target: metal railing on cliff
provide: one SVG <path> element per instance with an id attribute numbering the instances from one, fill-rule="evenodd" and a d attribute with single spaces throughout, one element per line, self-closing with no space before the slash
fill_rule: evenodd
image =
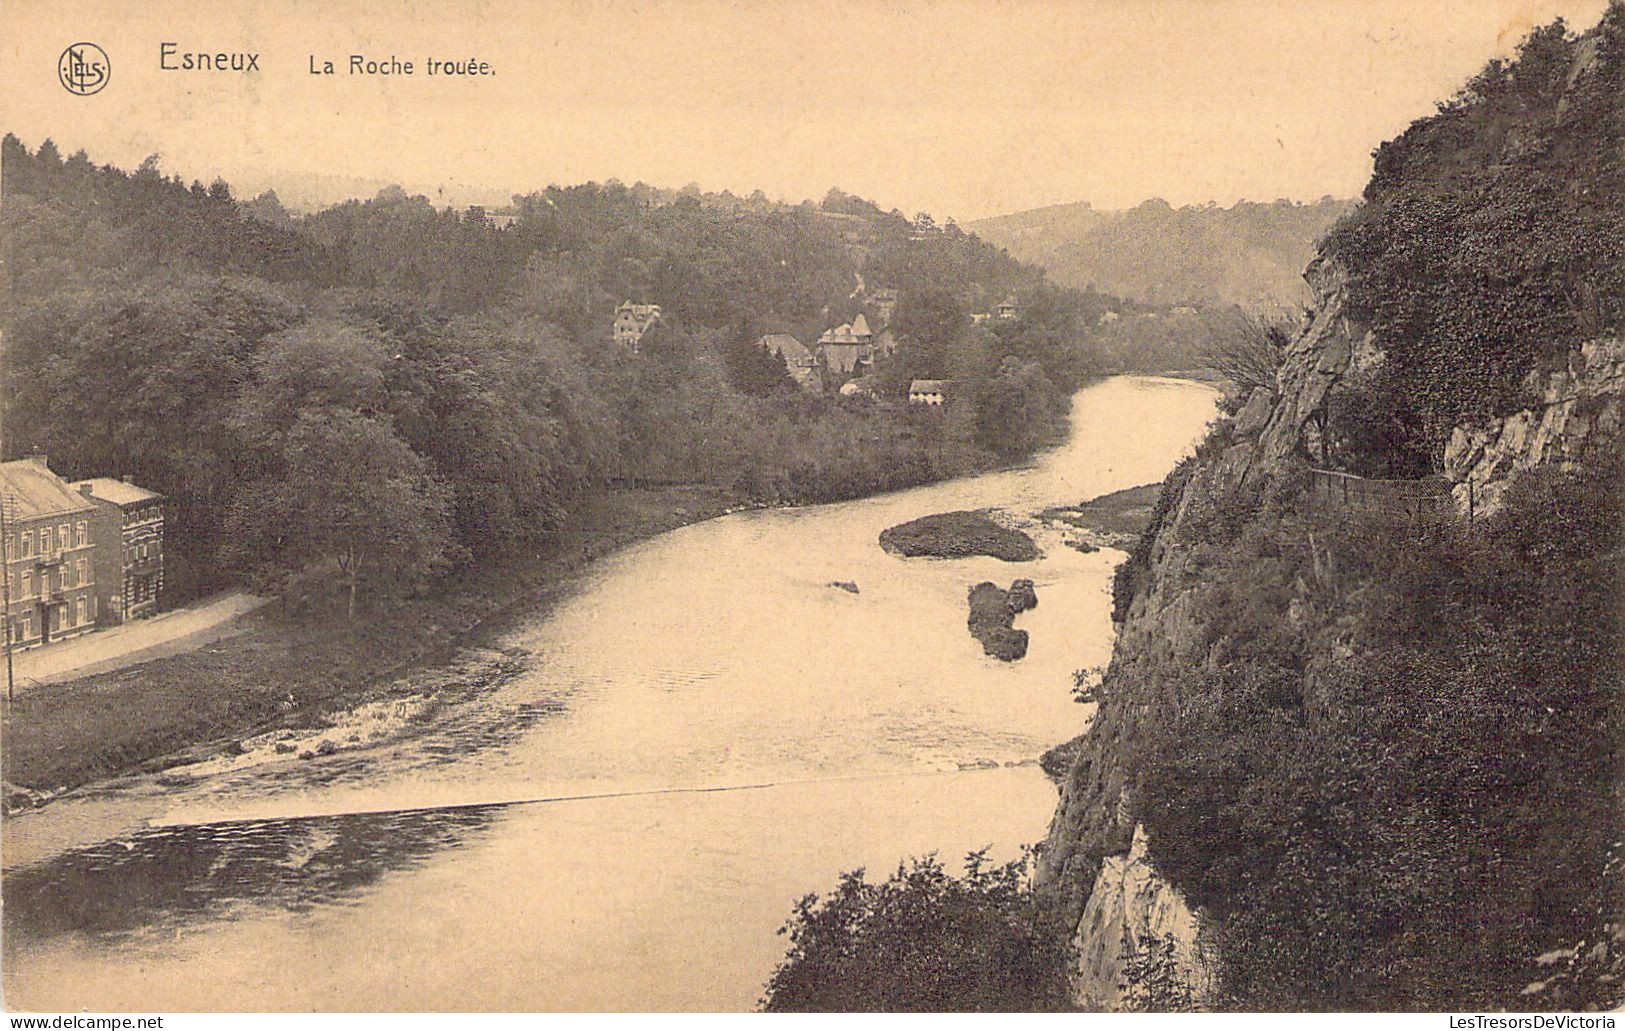
<path id="1" fill-rule="evenodd" d="M 1386 514 L 1413 520 L 1429 517 L 1455 516 L 1456 510 L 1450 481 L 1440 477 L 1404 480 L 1370 479 L 1341 471 L 1311 468 L 1310 497 L 1318 505 L 1360 512 Z M 1472 523 L 1475 507 L 1471 482 L 1468 486 L 1468 522 Z"/>

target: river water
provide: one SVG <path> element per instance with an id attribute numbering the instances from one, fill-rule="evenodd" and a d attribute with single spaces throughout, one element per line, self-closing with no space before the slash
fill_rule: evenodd
<path id="1" fill-rule="evenodd" d="M 973 848 L 1007 859 L 1044 835 L 1056 793 L 1032 759 L 1083 729 L 1091 710 L 1070 700 L 1071 673 L 1110 656 L 1109 584 L 1118 552 L 1079 553 L 1045 530 L 1040 561 L 899 559 L 876 545 L 881 529 L 927 513 L 990 506 L 1021 514 L 1160 479 L 1213 417 L 1213 391 L 1184 381 L 1119 376 L 1076 395 L 1069 443 L 1024 468 L 838 505 L 736 514 L 667 533 L 600 561 L 573 598 L 508 632 L 501 645 L 526 657 L 526 670 L 477 700 L 440 714 L 423 735 L 373 748 L 226 770 L 179 786 L 142 778 L 62 800 L 6 824 L 4 984 L 8 1007 L 51 1010 L 748 1010 L 788 943 L 776 933 L 800 895 L 832 888 L 839 872 L 862 865 L 881 877 L 906 856 L 936 851 L 952 866 Z M 1016 621 L 1032 635 L 1028 656 L 1009 665 L 985 656 L 964 628 L 969 585 L 1018 577 L 1035 580 L 1040 604 Z"/>

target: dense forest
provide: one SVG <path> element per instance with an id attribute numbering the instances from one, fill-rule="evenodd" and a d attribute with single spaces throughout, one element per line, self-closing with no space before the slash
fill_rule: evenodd
<path id="1" fill-rule="evenodd" d="M 1058 437 L 1071 392 L 1091 377 L 1139 366 L 1100 341 L 1097 329 L 1116 299 L 1056 287 L 997 248 L 925 215 L 910 219 L 834 189 L 819 205 L 593 183 L 514 196 L 511 215 L 442 209 L 398 189 L 297 217 L 269 193 L 241 202 L 223 180 L 206 186 L 165 176 L 155 155 L 131 173 L 7 136 L 3 148 L 4 258 L 10 289 L 3 388 L 6 458 L 42 448 L 63 476 L 128 475 L 171 498 L 171 580 L 178 597 L 244 578 L 282 588 L 306 573 L 339 568 L 344 583 L 405 591 L 444 570 L 534 547 L 606 484 L 645 479 L 710 483 L 753 503 L 831 500 L 949 477 L 1021 457 Z M 870 375 L 873 397 L 805 393 L 756 342 L 766 332 L 792 332 L 805 342 L 855 316 L 879 287 L 896 290 L 895 349 Z M 665 315 L 633 349 L 612 342 L 613 309 L 623 300 L 660 304 Z M 943 411 L 921 411 L 904 400 L 911 377 L 954 379 L 957 399 Z M 969 316 L 1014 296 L 1021 317 L 976 325 Z"/>

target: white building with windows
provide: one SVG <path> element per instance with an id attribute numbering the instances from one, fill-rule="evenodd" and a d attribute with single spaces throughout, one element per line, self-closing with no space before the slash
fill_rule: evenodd
<path id="1" fill-rule="evenodd" d="M 4 506 L 4 628 L 13 647 L 29 647 L 74 637 L 94 629 L 101 613 L 96 594 L 95 532 L 96 504 L 50 471 L 45 455 L 36 454 L 27 459 L 0 463 L 0 501 Z"/>

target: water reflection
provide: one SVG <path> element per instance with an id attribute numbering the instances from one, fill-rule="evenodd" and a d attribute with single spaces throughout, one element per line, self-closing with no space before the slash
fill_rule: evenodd
<path id="1" fill-rule="evenodd" d="M 350 815 L 290 821 L 258 821 L 159 828 L 127 838 L 65 853 L 44 862 L 6 874 L 3 935 L 9 951 L 17 943 L 73 934 L 109 946 L 135 937 L 158 937 L 179 927 L 232 918 L 253 907 L 274 907 L 295 913 L 338 902 L 395 871 L 413 868 L 440 850 L 460 845 L 492 824 L 498 805 L 455 809 Z"/>

